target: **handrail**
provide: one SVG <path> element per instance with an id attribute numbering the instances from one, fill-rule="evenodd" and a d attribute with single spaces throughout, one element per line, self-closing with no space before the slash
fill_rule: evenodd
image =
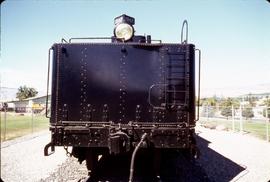
<path id="1" fill-rule="evenodd" d="M 69 43 L 72 43 L 72 40 L 110 40 L 113 38 L 109 37 L 82 37 L 80 38 L 71 38 L 69 39 Z"/>
<path id="2" fill-rule="evenodd" d="M 198 105 L 197 108 L 198 106 L 197 112 L 197 116 L 195 120 L 196 121 L 200 120 L 199 119 L 199 112 L 200 98 L 200 86 L 201 72 L 201 50 L 200 49 L 196 49 L 194 50 L 199 52 L 199 68 L 198 72 L 199 70 L 198 77 L 198 96 L 197 105 Z"/>
<path id="3" fill-rule="evenodd" d="M 45 112 L 46 118 L 50 118 L 48 115 L 48 100 L 49 86 L 50 69 L 51 57 L 51 51 L 53 51 L 53 48 L 51 47 L 48 52 L 48 64 L 47 79 L 47 85 L 46 100 L 46 106 L 45 110 L 46 108 Z"/>
<path id="4" fill-rule="evenodd" d="M 187 44 L 188 40 L 188 24 L 187 20 L 184 20 L 182 25 L 181 36 L 181 43 L 186 44 Z M 183 31 L 185 26 L 186 28 L 186 37 L 184 41 L 183 39 Z"/>

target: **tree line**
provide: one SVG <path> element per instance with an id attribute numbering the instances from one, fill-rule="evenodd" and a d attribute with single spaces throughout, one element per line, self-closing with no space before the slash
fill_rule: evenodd
<path id="1" fill-rule="evenodd" d="M 220 113 L 220 114 L 228 119 L 228 117 L 232 117 L 232 115 L 235 115 L 235 110 L 240 110 L 240 106 L 241 107 L 242 114 L 241 112 L 243 118 L 249 119 L 254 117 L 254 113 L 253 109 L 256 105 L 256 103 L 259 99 L 256 97 L 236 98 L 230 97 L 224 98 L 220 98 L 215 96 L 208 98 L 204 98 L 200 100 L 200 106 L 209 106 L 213 108 L 219 108 L 221 112 Z M 264 101 L 262 106 L 263 106 L 267 107 L 263 109 L 263 116 L 266 117 L 266 113 L 268 114 L 267 118 L 270 118 L 270 97 L 269 99 L 267 95 Z M 210 113 L 211 115 L 211 112 L 215 112 L 215 110 L 211 110 Z M 266 108 L 267 108 L 268 108 L 267 112 L 266 112 Z M 244 101 L 246 102 L 241 102 Z"/>
<path id="2" fill-rule="evenodd" d="M 18 89 L 17 93 L 16 94 L 16 99 L 17 97 L 20 101 L 31 97 L 35 97 L 38 93 L 38 91 L 36 89 L 31 87 L 27 87 L 25 84 L 24 86 L 20 86 Z"/>

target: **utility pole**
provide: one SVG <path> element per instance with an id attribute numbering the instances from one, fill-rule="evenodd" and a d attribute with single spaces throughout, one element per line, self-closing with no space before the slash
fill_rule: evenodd
<path id="1" fill-rule="evenodd" d="M 33 120 L 34 114 L 33 107 L 31 107 L 31 133 L 33 133 L 33 126 L 34 128 L 33 124 Z"/>
<path id="2" fill-rule="evenodd" d="M 207 122 L 209 119 L 209 104 L 207 102 Z"/>
<path id="3" fill-rule="evenodd" d="M 268 107 L 266 107 L 266 139 L 268 143 L 269 141 L 269 126 L 268 121 L 269 123 L 268 112 Z"/>
<path id="4" fill-rule="evenodd" d="M 231 108 L 232 112 L 231 110 L 232 114 L 232 130 L 234 133 L 235 129 L 235 125 L 234 114 L 234 108 L 232 104 Z"/>
<path id="5" fill-rule="evenodd" d="M 2 165 L 1 160 L 2 162 L 2 152 L 1 154 L 2 146 L 2 126 L 1 128 L 2 124 L 1 116 L 2 114 L 2 108 L 0 111 L 0 181 L 3 181 L 1 177 L 2 175 L 2 170 L 1 172 Z M 1 86 L 1 72 L 0 74 L 0 101 L 2 101 L 2 97 Z M 3 105 L 2 106 L 3 108 Z"/>
<path id="6" fill-rule="evenodd" d="M 240 133 L 243 134 L 243 124 L 242 111 L 242 104 L 240 104 Z"/>
<path id="7" fill-rule="evenodd" d="M 3 138 L 4 142 L 6 139 L 6 127 L 7 129 L 6 125 L 7 125 L 6 121 L 7 117 L 6 119 L 7 111 L 7 107 L 8 106 L 4 105 L 4 140 Z"/>

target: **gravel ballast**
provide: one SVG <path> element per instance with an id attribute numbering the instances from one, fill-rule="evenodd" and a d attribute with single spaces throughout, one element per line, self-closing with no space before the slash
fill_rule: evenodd
<path id="1" fill-rule="evenodd" d="M 227 181 L 254 182 L 266 182 L 270 180 L 270 143 L 253 137 L 246 134 L 232 133 L 234 132 L 212 130 L 197 126 L 196 130 L 197 134 L 197 143 L 201 154 L 199 159 L 194 163 L 190 164 L 182 158 L 178 158 L 176 162 L 179 166 L 177 169 L 182 169 L 182 174 L 185 173 L 184 179 L 178 179 L 181 181 L 214 181 L 223 182 Z M 46 158 L 43 154 L 43 148 L 50 140 L 49 132 L 40 132 L 34 135 L 31 135 L 2 143 L 2 158 L 1 162 L 2 174 L 2 178 L 5 182 L 22 181 L 36 181 L 40 182 L 59 181 L 65 181 L 72 182 L 83 181 L 87 176 L 87 171 L 85 167 L 85 162 L 79 164 L 75 158 L 68 158 L 62 147 L 56 147 L 56 153 Z"/>
<path id="2" fill-rule="evenodd" d="M 39 181 L 42 178 L 46 178 L 62 164 L 66 161 L 67 157 L 63 148 L 56 147 L 56 151 L 53 155 L 46 157 L 44 155 L 44 147 L 50 140 L 50 136 L 49 131 L 43 131 L 30 135 L 18 138 L 14 140 L 3 142 L 1 146 L 1 150 L 2 154 L 1 159 L 1 177 L 3 181 L 8 182 L 22 181 L 27 182 Z"/>

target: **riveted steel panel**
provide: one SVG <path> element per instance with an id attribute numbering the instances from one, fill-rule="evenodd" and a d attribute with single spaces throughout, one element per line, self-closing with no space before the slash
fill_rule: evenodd
<path id="1" fill-rule="evenodd" d="M 53 46 L 54 52 L 53 60 L 52 91 L 52 109 L 51 124 L 61 124 L 62 121 L 94 121 L 120 123 L 127 123 L 131 121 L 142 122 L 187 122 L 194 123 L 195 79 L 194 50 L 194 45 L 190 44 L 151 44 L 129 43 L 70 43 L 66 44 L 56 44 Z"/>

